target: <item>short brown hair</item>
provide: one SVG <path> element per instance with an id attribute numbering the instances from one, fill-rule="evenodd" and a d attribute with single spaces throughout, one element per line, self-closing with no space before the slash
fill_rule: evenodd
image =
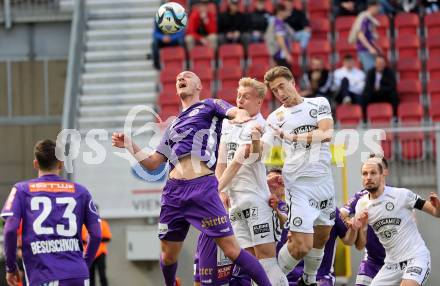
<path id="1" fill-rule="evenodd" d="M 286 67 L 282 66 L 277 66 L 272 68 L 266 72 L 264 78 L 264 82 L 269 89 L 269 84 L 277 78 L 282 77 L 283 77 L 289 81 L 293 81 L 293 83 L 295 83 L 293 75 L 290 70 Z"/>
<path id="2" fill-rule="evenodd" d="M 45 170 L 46 171 L 54 169 L 59 161 L 56 157 L 56 143 L 53 141 L 49 139 L 45 139 L 37 142 L 34 147 L 34 154 L 35 158 L 37 161 L 41 170 Z"/>
<path id="3" fill-rule="evenodd" d="M 261 82 L 255 79 L 248 77 L 244 77 L 239 80 L 239 86 L 246 87 L 250 87 L 254 89 L 257 93 L 259 98 L 262 99 L 265 97 L 267 90 L 266 86 Z"/>

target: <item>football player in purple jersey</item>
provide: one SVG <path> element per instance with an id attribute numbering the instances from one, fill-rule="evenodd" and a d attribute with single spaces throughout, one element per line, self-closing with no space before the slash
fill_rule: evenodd
<path id="1" fill-rule="evenodd" d="M 36 143 L 34 150 L 35 159 L 34 166 L 38 171 L 38 178 L 25 181 L 15 184 L 2 210 L 1 216 L 6 220 L 4 231 L 4 248 L 6 259 L 6 279 L 9 286 L 17 286 L 19 279 L 18 268 L 16 264 L 17 240 L 17 230 L 22 221 L 22 253 L 27 285 L 88 286 L 89 267 L 92 263 L 101 240 L 100 219 L 88 190 L 83 186 L 66 180 L 59 176 L 63 163 L 56 158 L 56 144 L 51 140 L 44 140 Z M 84 257 L 83 253 L 81 231 L 84 223 L 90 232 L 89 245 Z"/>
<path id="2" fill-rule="evenodd" d="M 200 102 L 200 94 L 202 87 L 199 77 L 191 71 L 184 71 L 177 75 L 176 82 L 177 95 L 181 98 L 182 111 L 166 130 L 161 142 L 154 152 L 148 154 L 140 149 L 129 137 L 122 133 L 114 133 L 112 137 L 113 145 L 120 148 L 125 148 L 146 168 L 150 170 L 157 169 L 163 162 L 170 162 L 169 178 L 163 191 L 161 211 L 159 221 L 159 237 L 161 241 L 161 252 L 160 263 L 166 285 L 171 286 L 175 284 L 178 257 L 182 248 L 183 242 L 191 225 L 215 240 L 226 256 L 246 271 L 258 285 L 271 285 L 262 267 L 254 257 L 240 248 L 234 235 L 228 215 L 222 204 L 218 194 L 218 182 L 214 174 L 223 119 L 227 118 L 238 123 L 248 121 L 250 117 L 247 111 L 234 107 L 223 100 L 215 99 L 206 99 Z"/>

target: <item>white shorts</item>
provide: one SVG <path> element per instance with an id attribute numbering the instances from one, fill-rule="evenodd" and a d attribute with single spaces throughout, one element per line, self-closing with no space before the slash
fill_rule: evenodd
<path id="1" fill-rule="evenodd" d="M 370 286 L 389 286 L 400 285 L 402 280 L 412 280 L 416 281 L 420 285 L 424 285 L 430 273 L 430 268 L 431 260 L 429 254 L 424 254 L 426 255 L 421 255 L 413 259 L 398 263 L 385 263 L 381 269 L 372 281 Z"/>
<path id="2" fill-rule="evenodd" d="M 314 225 L 320 225 L 333 226 L 334 224 L 336 212 L 334 187 L 333 184 L 333 178 L 330 176 L 320 178 L 303 177 L 299 178 L 286 187 L 286 201 L 289 210 L 287 224 L 287 228 L 291 231 L 305 233 L 314 233 Z"/>
<path id="3" fill-rule="evenodd" d="M 261 244 L 277 242 L 281 233 L 281 226 L 279 225 L 279 221 L 271 207 L 267 204 L 256 203 L 248 208 L 236 207 L 232 207 L 229 211 L 229 215 L 232 226 L 240 247 L 245 248 L 253 247 Z"/>

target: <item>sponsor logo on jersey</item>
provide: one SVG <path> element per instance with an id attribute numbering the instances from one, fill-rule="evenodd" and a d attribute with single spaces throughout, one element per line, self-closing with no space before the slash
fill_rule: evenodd
<path id="1" fill-rule="evenodd" d="M 299 217 L 295 217 L 293 220 L 293 225 L 298 227 L 302 225 L 302 219 Z"/>
<path id="2" fill-rule="evenodd" d="M 228 218 L 225 214 L 225 216 L 220 216 L 212 218 L 203 218 L 201 222 L 201 226 L 204 228 L 208 228 L 213 227 L 218 225 L 222 225 L 227 223 L 228 222 Z M 230 230 L 228 229 L 229 230 L 224 230 L 224 232 L 228 232 Z"/>
<path id="3" fill-rule="evenodd" d="M 30 183 L 29 186 L 29 191 L 32 192 L 45 192 L 56 193 L 60 192 L 75 193 L 75 186 L 73 183 L 65 182 L 39 182 L 35 183 Z"/>
<path id="4" fill-rule="evenodd" d="M 382 237 L 382 238 L 387 240 L 391 238 L 396 234 L 397 234 L 397 229 L 393 228 L 389 229 L 387 229 L 379 233 L 379 236 Z"/>
<path id="5" fill-rule="evenodd" d="M 311 125 L 305 125 L 298 127 L 293 130 L 293 133 L 296 134 L 301 134 L 310 132 L 317 129 L 317 126 Z"/>
<path id="6" fill-rule="evenodd" d="M 319 105 L 318 115 L 329 114 L 331 114 L 331 110 L 330 110 L 329 106 L 325 105 L 321 105 L 320 107 Z"/>
<path id="7" fill-rule="evenodd" d="M 405 272 L 408 273 L 414 273 L 418 275 L 421 275 L 422 273 L 422 268 L 420 267 L 414 266 L 410 266 L 412 267 L 408 267 Z"/>
<path id="8" fill-rule="evenodd" d="M 318 110 L 316 109 L 312 109 L 309 111 L 309 115 L 313 118 L 317 118 Z"/>
<path id="9" fill-rule="evenodd" d="M 397 218 L 384 218 L 386 219 L 382 219 L 373 224 L 373 228 L 377 233 L 383 226 L 392 225 L 400 225 L 401 223 L 401 219 Z"/>
<path id="10" fill-rule="evenodd" d="M 257 234 L 266 233 L 270 232 L 270 228 L 269 223 L 263 223 L 265 224 L 254 225 L 253 227 L 253 231 L 255 235 Z"/>
<path id="11" fill-rule="evenodd" d="M 199 274 L 202 276 L 206 276 L 210 275 L 208 276 L 212 275 L 213 269 L 214 268 L 199 268 Z"/>
<path id="12" fill-rule="evenodd" d="M 160 235 L 165 234 L 168 232 L 168 224 L 158 223 L 158 232 Z"/>
<path id="13" fill-rule="evenodd" d="M 375 207 L 380 205 L 384 202 L 382 201 L 375 203 L 370 206 Z"/>
<path id="14" fill-rule="evenodd" d="M 217 278 L 219 279 L 223 279 L 227 278 L 231 275 L 232 265 L 226 265 L 228 266 L 221 267 L 217 269 Z"/>
<path id="15" fill-rule="evenodd" d="M 336 216 L 336 211 L 334 211 L 330 213 L 329 218 L 331 220 L 335 220 Z"/>
<path id="16" fill-rule="evenodd" d="M 391 202 L 387 202 L 385 206 L 386 210 L 388 211 L 392 211 L 394 208 L 394 204 Z"/>
<path id="17" fill-rule="evenodd" d="M 228 265 L 232 265 L 233 263 L 229 258 L 225 256 L 224 252 L 222 251 L 220 247 L 217 246 L 217 267 L 227 266 Z"/>
<path id="18" fill-rule="evenodd" d="M 252 218 L 250 219 L 254 219 L 258 218 L 258 208 L 256 207 L 252 207 L 252 208 L 241 210 L 234 212 L 230 214 L 230 220 L 233 221 L 242 220 Z"/>

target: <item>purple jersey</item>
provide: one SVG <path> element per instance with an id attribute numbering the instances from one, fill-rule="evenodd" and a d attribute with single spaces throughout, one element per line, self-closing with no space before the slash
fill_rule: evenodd
<path id="1" fill-rule="evenodd" d="M 290 49 L 289 41 L 288 37 L 289 37 L 287 30 L 286 23 L 282 20 L 276 17 L 275 16 L 274 25 L 275 35 L 283 37 L 287 49 Z M 286 59 L 287 55 L 285 55 L 283 50 L 279 46 L 278 49 L 274 55 L 275 60 L 276 59 Z"/>
<path id="2" fill-rule="evenodd" d="M 373 229 L 368 225 L 367 233 L 366 252 L 366 260 L 367 260 L 375 264 L 380 266 L 384 264 L 385 250 L 379 240 Z M 351 216 L 355 214 L 355 209 L 358 201 L 363 195 L 368 194 L 369 191 L 363 190 L 354 194 L 353 198 L 350 198 L 346 205 L 342 208 L 344 210 Z"/>
<path id="3" fill-rule="evenodd" d="M 334 271 L 333 267 L 335 254 L 336 242 L 337 237 L 343 238 L 346 234 L 347 228 L 343 221 L 340 217 L 339 209 L 336 207 L 336 213 L 335 224 L 332 228 L 329 238 L 325 246 L 324 251 L 324 255 L 321 264 L 317 274 L 317 280 L 325 279 L 329 279 L 334 281 Z M 290 282 L 296 282 L 302 276 L 304 269 L 304 263 L 305 262 L 301 261 L 292 272 L 291 271 L 287 276 L 290 286 Z"/>
<path id="4" fill-rule="evenodd" d="M 167 128 L 161 142 L 155 150 L 168 158 L 173 168 L 179 158 L 189 155 L 194 156 L 205 162 L 210 169 L 215 169 L 223 119 L 227 117 L 226 113 L 233 106 L 223 100 L 215 99 L 206 99 L 194 104 L 181 113 Z"/>
<path id="5" fill-rule="evenodd" d="M 373 22 L 367 17 L 365 17 L 362 22 L 361 24 L 360 31 L 362 31 L 365 36 L 365 37 L 369 43 L 373 46 L 374 46 L 374 36 L 373 32 L 374 26 Z M 364 51 L 368 51 L 368 50 L 359 39 L 356 43 L 358 53 L 359 52 Z"/>
<path id="6" fill-rule="evenodd" d="M 39 178 L 17 183 L 12 190 L 5 204 L 1 214 L 2 218 L 22 220 L 22 243 L 23 261 L 27 278 L 31 285 L 39 285 L 52 281 L 89 277 L 88 267 L 83 256 L 81 235 L 82 225 L 92 228 L 94 224 L 99 224 L 99 218 L 91 196 L 86 188 L 78 184 L 70 182 L 56 175 L 46 175 Z M 5 243 L 5 248 L 9 247 Z"/>

